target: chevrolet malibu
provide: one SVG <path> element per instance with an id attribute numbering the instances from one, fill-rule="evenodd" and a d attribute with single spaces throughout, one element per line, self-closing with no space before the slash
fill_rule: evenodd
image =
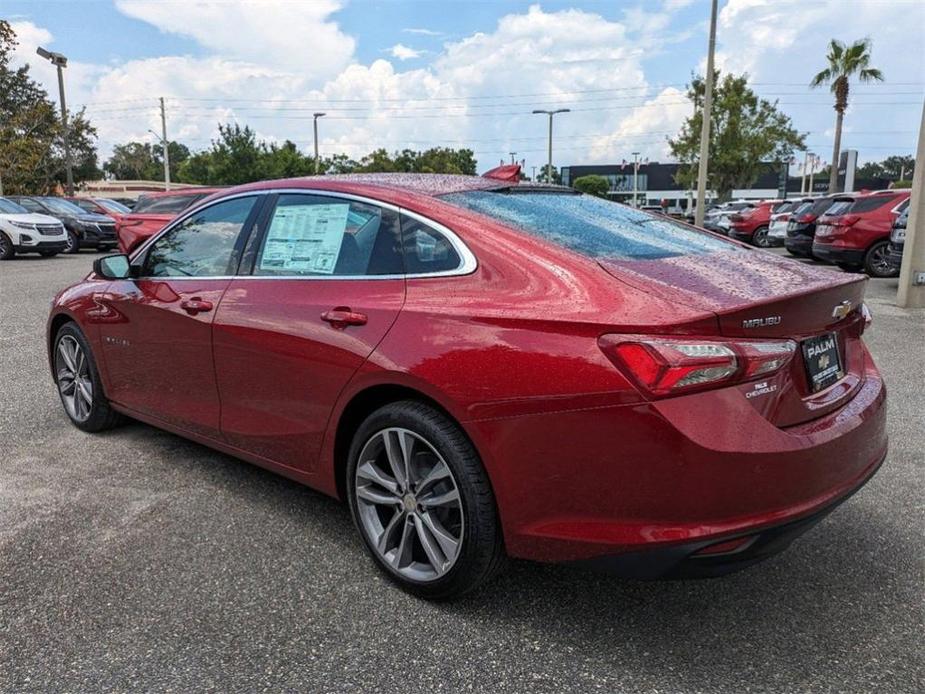
<path id="1" fill-rule="evenodd" d="M 348 503 L 360 538 L 377 566 L 404 589 L 429 599 L 450 599 L 487 581 L 509 557 L 597 566 L 631 577 L 710 576 L 745 567 L 778 552 L 870 479 L 886 455 L 885 387 L 861 336 L 868 323 L 863 278 L 799 264 L 684 224 L 561 188 L 528 185 L 494 177 L 374 174 L 264 182 L 221 191 L 188 210 L 132 253 L 98 258 L 90 276 L 56 296 L 48 322 L 49 363 L 66 413 L 75 426 L 90 433 L 109 429 L 130 416 L 290 477 Z"/>

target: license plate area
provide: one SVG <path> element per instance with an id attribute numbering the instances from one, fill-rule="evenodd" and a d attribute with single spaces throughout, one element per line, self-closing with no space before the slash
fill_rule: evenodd
<path id="1" fill-rule="evenodd" d="M 811 393 L 816 393 L 827 388 L 842 379 L 845 375 L 844 368 L 839 350 L 837 337 L 835 333 L 828 333 L 804 340 L 801 344 L 804 364 Z"/>

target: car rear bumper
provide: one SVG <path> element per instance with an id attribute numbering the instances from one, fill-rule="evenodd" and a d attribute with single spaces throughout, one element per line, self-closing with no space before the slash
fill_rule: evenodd
<path id="1" fill-rule="evenodd" d="M 733 227 L 729 229 L 728 234 L 730 238 L 745 242 L 749 242 L 753 239 L 754 230 L 740 229 Z"/>
<path id="2" fill-rule="evenodd" d="M 838 409 L 804 423 L 784 428 L 777 427 L 752 407 L 743 407 L 740 393 L 706 392 L 639 405 L 613 406 L 468 423 L 486 464 L 498 499 L 507 550 L 512 556 L 543 561 L 567 562 L 600 559 L 613 565 L 613 556 L 658 550 L 681 559 L 707 545 L 746 535 L 756 535 L 815 516 L 859 488 L 879 466 L 887 451 L 885 387 L 866 350 L 863 378 L 851 399 Z M 771 551 L 773 538 L 796 536 L 780 531 L 756 539 L 754 553 Z"/>
<path id="3" fill-rule="evenodd" d="M 862 265 L 864 258 L 864 250 L 843 247 L 817 243 L 812 243 L 812 254 L 818 259 L 835 264 L 858 265 Z"/>
<path id="4" fill-rule="evenodd" d="M 812 253 L 813 247 L 813 236 L 799 235 L 788 235 L 784 241 L 784 245 L 787 250 L 795 255 L 808 256 Z"/>
<path id="5" fill-rule="evenodd" d="M 788 548 L 793 541 L 809 530 L 861 488 L 876 473 L 886 456 L 885 452 L 863 479 L 842 496 L 826 506 L 794 521 L 728 536 L 718 542 L 714 539 L 685 543 L 658 548 L 575 561 L 573 565 L 614 574 L 626 578 L 641 580 L 665 578 L 704 578 L 717 577 L 741 570 L 772 557 Z M 724 552 L 723 545 L 734 545 Z M 717 552 L 710 552 L 710 548 L 717 548 Z"/>

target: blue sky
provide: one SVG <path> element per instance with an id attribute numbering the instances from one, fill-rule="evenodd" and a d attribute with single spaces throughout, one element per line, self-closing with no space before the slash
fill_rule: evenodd
<path id="1" fill-rule="evenodd" d="M 69 55 L 68 86 L 72 106 L 85 105 L 99 131 L 101 153 L 127 139 L 152 139 L 146 130 L 157 126 L 156 97 L 167 97 L 171 136 L 197 148 L 206 147 L 220 121 L 236 120 L 272 140 L 291 139 L 310 149 L 311 111 L 323 110 L 321 150 L 359 156 L 375 147 L 471 146 L 484 171 L 513 150 L 531 166 L 545 159 L 545 120 L 529 114 L 532 108 L 568 107 L 574 110 L 557 121 L 555 161 L 558 165 L 623 160 L 634 150 L 653 160 L 667 160 L 665 140 L 691 111 L 681 92 L 693 71 L 703 67 L 709 4 L 706 0 L 649 0 L 645 2 L 462 2 L 326 0 L 299 3 L 271 0 L 256 3 L 174 2 L 170 0 L 100 0 L 85 2 L 4 2 L 2 17 L 11 20 L 21 39 L 19 60 L 33 63 L 35 76 L 54 92 L 53 72 L 34 57 L 35 45 L 43 44 Z M 833 115 L 828 94 L 805 87 L 814 71 L 821 68 L 826 41 L 833 36 L 846 40 L 868 36 L 874 41 L 874 62 L 887 73 L 887 84 L 857 88 L 846 122 L 846 145 L 860 150 L 862 161 L 914 150 L 925 90 L 925 3 L 906 0 L 722 0 L 718 38 L 718 61 L 726 70 L 749 72 L 759 94 L 777 100 L 825 161 L 830 158 Z"/>

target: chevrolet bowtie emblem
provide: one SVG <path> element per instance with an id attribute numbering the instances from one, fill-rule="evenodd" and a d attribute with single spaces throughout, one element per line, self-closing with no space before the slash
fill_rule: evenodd
<path id="1" fill-rule="evenodd" d="M 845 300 L 835 306 L 832 312 L 832 317 L 837 320 L 844 319 L 851 312 L 853 305 L 850 300 Z"/>

